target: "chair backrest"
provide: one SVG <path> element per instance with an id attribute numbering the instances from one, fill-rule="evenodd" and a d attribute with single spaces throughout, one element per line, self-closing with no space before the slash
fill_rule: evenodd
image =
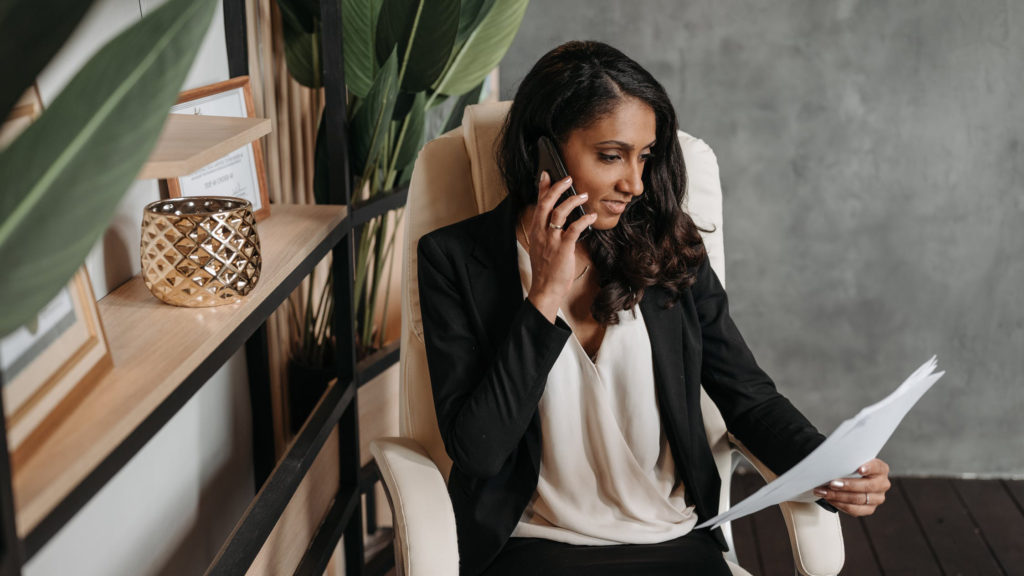
<path id="1" fill-rule="evenodd" d="M 494 208 L 507 193 L 495 157 L 497 137 L 509 108 L 509 102 L 474 105 L 466 109 L 461 128 L 451 131 L 426 144 L 417 158 L 408 194 L 402 275 L 402 325 L 400 381 L 400 435 L 415 439 L 426 449 L 446 479 L 452 467 L 439 434 L 427 367 L 420 311 L 417 278 L 417 244 L 421 236 L 433 230 Z M 717 160 L 711 149 L 702 141 L 683 132 L 678 133 L 688 173 L 687 209 L 698 225 L 714 231 L 703 235 L 712 265 L 724 284 L 725 278 L 722 232 L 722 199 Z M 731 464 L 725 437 L 725 426 L 718 411 L 706 396 L 702 396 L 706 430 L 722 477 L 727 477 Z"/>

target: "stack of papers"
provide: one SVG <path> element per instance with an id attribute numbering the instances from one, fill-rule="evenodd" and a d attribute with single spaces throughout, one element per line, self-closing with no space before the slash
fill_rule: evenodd
<path id="1" fill-rule="evenodd" d="M 945 372 L 935 372 L 937 365 L 935 355 L 906 379 L 896 390 L 883 400 L 863 409 L 854 417 L 845 421 L 817 448 L 793 468 L 724 513 L 702 523 L 696 528 L 715 527 L 785 501 L 815 501 L 820 498 L 812 493 L 813 489 L 840 477 L 859 477 L 855 472 L 862 464 L 876 457 L 907 413 Z"/>

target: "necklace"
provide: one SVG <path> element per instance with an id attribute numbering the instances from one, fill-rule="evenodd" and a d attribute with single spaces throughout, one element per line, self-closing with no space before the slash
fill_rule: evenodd
<path id="1" fill-rule="evenodd" d="M 524 225 L 522 219 L 519 220 L 520 227 L 523 233 L 524 239 L 526 240 L 527 248 L 531 247 L 530 246 L 530 241 Z M 581 278 L 589 271 L 590 266 L 587 264 L 584 269 L 573 281 L 574 282 L 578 281 Z"/>

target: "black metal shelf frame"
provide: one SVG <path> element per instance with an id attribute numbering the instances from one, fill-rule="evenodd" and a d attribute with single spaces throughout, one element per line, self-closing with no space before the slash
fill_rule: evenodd
<path id="1" fill-rule="evenodd" d="M 234 332 L 205 359 L 164 401 L 21 542 L 16 533 L 10 467 L 0 401 L 0 576 L 21 574 L 22 565 L 49 541 L 169 420 L 242 345 L 246 346 L 253 417 L 253 457 L 257 495 L 210 566 L 206 574 L 243 574 L 249 569 L 333 429 L 339 428 L 339 488 L 295 574 L 322 574 L 342 534 L 345 538 L 345 570 L 347 575 L 382 574 L 394 565 L 390 545 L 368 563 L 364 561 L 361 495 L 366 494 L 368 506 L 372 508 L 374 484 L 380 479 L 374 464 L 360 468 L 357 389 L 400 360 L 397 343 L 356 364 L 354 292 L 354 230 L 373 218 L 404 206 L 408 190 L 402 187 L 352 208 L 348 215 Z M 333 258 L 338 379 L 325 393 L 283 458 L 275 466 L 267 359 L 266 320 L 330 250 Z M 328 155 L 339 160 L 328 164 L 330 195 L 351 206 L 340 0 L 321 0 L 323 71 Z M 245 0 L 222 0 L 229 72 L 232 77 L 248 74 Z M 366 520 L 370 533 L 376 529 L 372 512 Z"/>
<path id="2" fill-rule="evenodd" d="M 25 561 L 29 560 L 165 425 L 228 359 L 262 327 L 265 321 L 287 298 L 316 265 L 342 237 L 340 226 L 326 237 L 281 284 L 274 289 L 265 301 L 258 306 L 255 312 L 243 321 L 176 389 L 91 472 L 26 536 L 24 545 Z"/>

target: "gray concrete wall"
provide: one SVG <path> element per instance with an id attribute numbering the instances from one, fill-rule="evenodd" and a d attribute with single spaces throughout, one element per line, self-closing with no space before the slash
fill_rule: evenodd
<path id="1" fill-rule="evenodd" d="M 511 98 L 520 79 L 543 52 L 568 39 L 595 39 L 611 43 L 650 69 L 671 94 L 683 129 L 705 139 L 718 154 L 725 194 L 725 235 L 729 288 L 734 316 L 759 359 L 785 393 L 826 433 L 867 404 L 882 398 L 934 353 L 947 374 L 910 414 L 882 454 L 899 474 L 978 474 L 1003 476 L 1024 474 L 1024 395 L 1021 384 L 1024 371 L 1024 148 L 1024 6 L 1014 0 L 908 0 L 903 2 L 782 0 L 770 3 L 711 0 L 676 1 L 534 0 L 501 70 L 502 98 Z"/>

